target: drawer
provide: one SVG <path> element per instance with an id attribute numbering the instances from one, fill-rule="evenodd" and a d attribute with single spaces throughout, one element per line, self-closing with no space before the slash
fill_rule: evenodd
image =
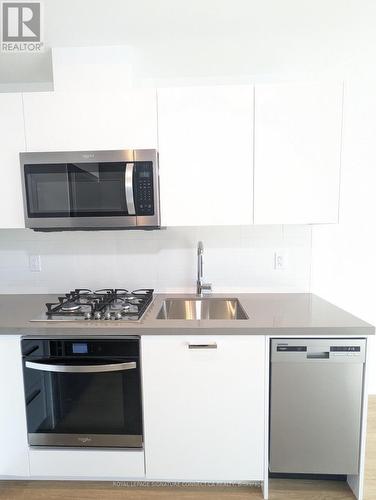
<path id="1" fill-rule="evenodd" d="M 42 478 L 60 478 L 117 479 L 122 480 L 145 477 L 144 460 L 144 450 L 117 450 L 63 449 L 44 449 L 29 448 L 30 472 L 31 477 Z"/>

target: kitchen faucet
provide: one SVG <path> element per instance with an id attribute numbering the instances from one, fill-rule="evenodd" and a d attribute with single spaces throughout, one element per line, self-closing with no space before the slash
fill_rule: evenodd
<path id="1" fill-rule="evenodd" d="M 204 247 L 202 241 L 198 241 L 197 251 L 197 255 L 198 259 L 197 264 L 197 286 L 196 291 L 197 295 L 202 296 L 206 293 L 211 293 L 212 289 L 212 287 L 211 283 L 204 283 L 203 278 L 203 257 Z"/>

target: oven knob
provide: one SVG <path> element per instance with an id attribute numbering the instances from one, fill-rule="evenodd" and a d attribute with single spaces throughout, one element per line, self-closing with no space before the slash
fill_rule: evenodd
<path id="1" fill-rule="evenodd" d="M 119 312 L 118 311 L 115 315 L 115 320 L 121 320 L 122 318 L 122 314 Z"/>
<path id="2" fill-rule="evenodd" d="M 106 320 L 110 320 L 111 319 L 111 315 L 110 312 L 106 312 L 104 315 L 104 319 Z"/>
<path id="3" fill-rule="evenodd" d="M 91 314 L 90 312 L 86 312 L 84 315 L 85 320 L 90 320 L 91 318 Z"/>
<path id="4" fill-rule="evenodd" d="M 101 319 L 101 313 L 100 311 L 96 311 L 94 314 L 94 318 L 97 320 Z"/>

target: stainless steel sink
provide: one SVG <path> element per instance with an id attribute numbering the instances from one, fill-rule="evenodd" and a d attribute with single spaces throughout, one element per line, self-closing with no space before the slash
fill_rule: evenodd
<path id="1" fill-rule="evenodd" d="M 163 303 L 156 319 L 193 320 L 204 320 L 208 319 L 217 320 L 240 320 L 249 319 L 238 299 L 234 298 L 211 298 L 197 299 L 193 298 L 191 299 L 166 299 Z"/>

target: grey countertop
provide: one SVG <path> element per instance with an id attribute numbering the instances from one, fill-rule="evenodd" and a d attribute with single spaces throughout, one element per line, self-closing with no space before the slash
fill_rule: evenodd
<path id="1" fill-rule="evenodd" d="M 375 331 L 373 326 L 313 294 L 297 293 L 242 293 L 240 294 L 212 294 L 211 297 L 238 298 L 250 319 L 244 320 L 158 320 L 156 316 L 165 298 L 188 298 L 197 296 L 188 294 L 155 294 L 154 300 L 142 319 L 137 322 L 96 321 L 34 322 L 29 320 L 38 317 L 45 308 L 45 302 L 55 302 L 58 295 L 25 294 L 21 295 L 0 295 L 0 334 L 43 335 L 90 335 L 138 335 L 209 334 L 237 334 L 283 336 L 334 336 L 360 336 L 373 335 Z"/>

